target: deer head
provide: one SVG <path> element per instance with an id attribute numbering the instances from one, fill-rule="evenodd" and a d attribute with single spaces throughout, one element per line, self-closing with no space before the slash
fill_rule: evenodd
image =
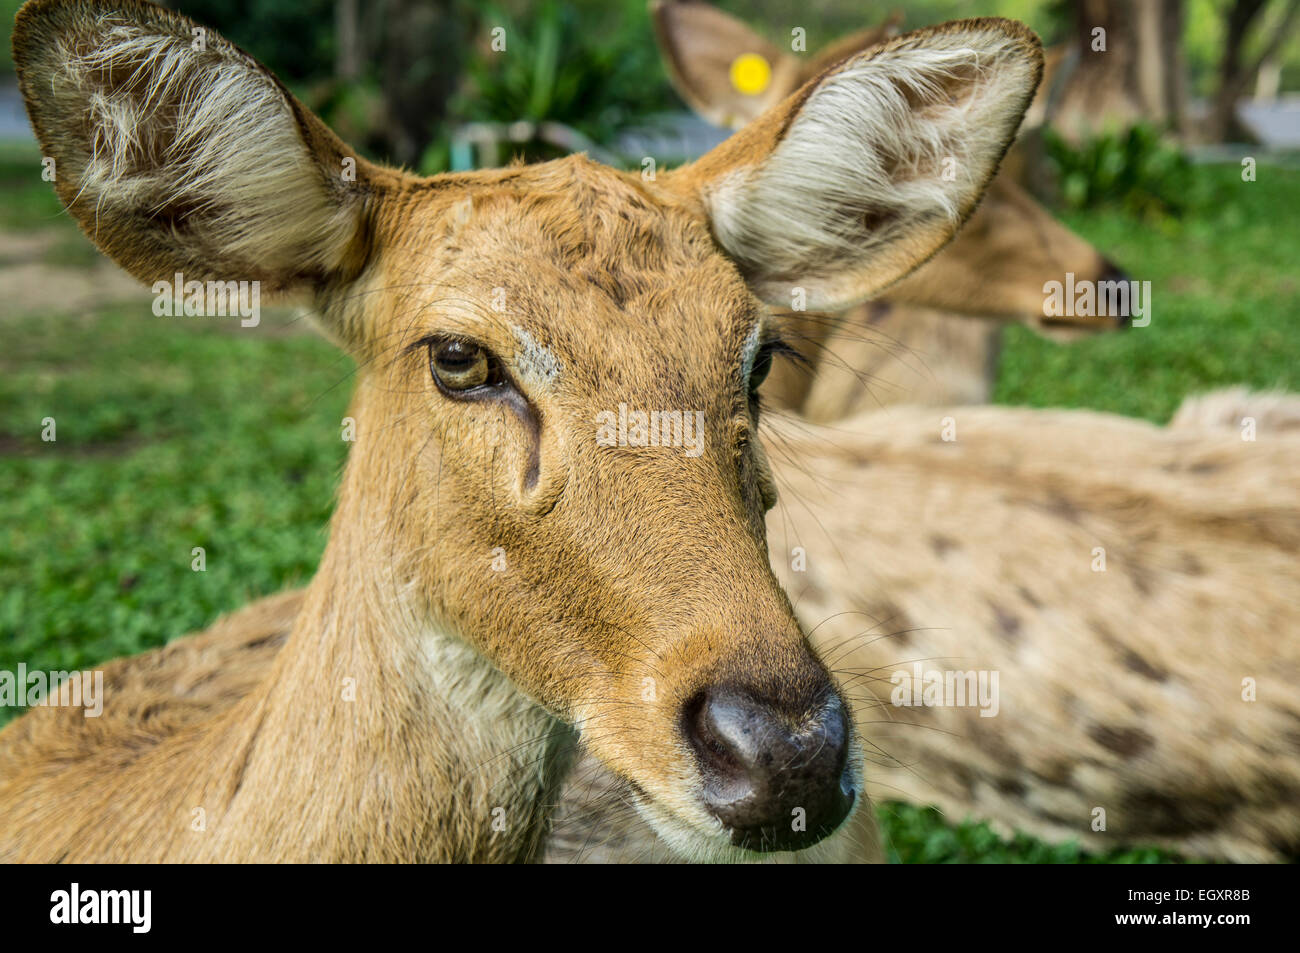
<path id="1" fill-rule="evenodd" d="M 357 360 L 356 441 L 348 462 L 325 556 L 312 590 L 335 614 L 321 617 L 313 646 L 349 639 L 403 663 L 403 677 L 419 681 L 441 661 L 419 647 L 433 632 L 456 639 L 558 719 L 579 727 L 592 751 L 629 784 L 642 811 L 681 851 L 714 858 L 808 845 L 835 829 L 861 800 L 862 761 L 841 696 L 801 630 L 768 562 L 763 518 L 776 493 L 759 441 L 754 393 L 777 345 L 761 302 L 785 300 L 796 281 L 816 307 L 843 307 L 874 293 L 931 255 L 974 208 L 1037 85 L 1042 55 L 1036 38 L 1019 24 L 991 19 L 957 22 L 899 37 L 839 63 L 695 164 L 650 181 L 575 156 L 531 167 L 421 178 L 372 164 L 355 154 L 247 54 L 175 13 L 135 0 L 35 0 L 18 17 L 14 54 L 30 116 L 45 153 L 56 160 L 58 193 L 93 242 L 143 282 L 250 280 L 314 295 L 319 327 Z M 961 160 L 955 181 L 939 174 L 946 156 Z"/>
<path id="2" fill-rule="evenodd" d="M 1044 284 L 1073 273 L 1078 281 L 1127 280 L 1127 276 L 1089 244 L 1061 224 L 1006 174 L 994 179 L 977 209 L 951 243 L 930 261 L 887 290 L 890 301 L 970 315 L 1022 322 L 1049 336 L 1064 339 L 1121 326 L 1114 317 L 1081 315 L 1047 319 L 1044 314 Z M 679 95 L 702 117 L 718 125 L 739 129 L 760 116 L 764 111 L 848 58 L 887 41 L 897 30 L 898 15 L 880 26 L 843 37 L 812 56 L 802 57 L 767 41 L 744 23 L 709 4 L 692 0 L 651 0 L 652 17 L 663 59 Z"/>

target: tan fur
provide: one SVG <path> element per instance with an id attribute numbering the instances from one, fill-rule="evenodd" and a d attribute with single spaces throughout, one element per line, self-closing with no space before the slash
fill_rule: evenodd
<path id="1" fill-rule="evenodd" d="M 1253 434 L 1255 440 L 1265 440 L 1284 435 L 1300 436 L 1300 402 L 1295 395 L 1282 392 L 1253 392 L 1244 387 L 1222 389 L 1190 398 L 1184 401 L 1168 425 L 1176 429 L 1231 428 L 1245 435 Z"/>
<path id="2" fill-rule="evenodd" d="M 1300 660 L 1291 649 L 1300 580 L 1295 564 L 1300 518 L 1300 441 L 1284 436 L 1253 444 L 1210 422 L 1181 433 L 1103 414 L 964 408 L 929 410 L 899 408 L 821 429 L 774 421 L 769 434 L 784 502 L 768 519 L 772 560 L 821 650 L 850 685 L 869 750 L 868 787 L 876 798 L 940 804 L 954 820 L 970 816 L 1053 839 L 1078 839 L 1090 850 L 1135 843 L 1161 844 L 1194 856 L 1245 861 L 1278 859 L 1295 849 L 1298 757 L 1292 734 L 1300 700 L 1293 686 Z M 198 636 L 108 669 L 109 698 L 127 706 L 126 723 L 172 716 L 189 721 L 224 709 L 254 686 L 279 649 L 304 594 L 298 591 L 258 602 Z M 635 817 L 624 786 L 593 761 L 585 761 L 566 788 L 546 850 L 550 861 L 675 861 L 667 845 Z M 1000 672 L 1002 711 L 990 720 L 969 709 L 896 708 L 889 704 L 891 673 L 910 670 L 914 659 L 936 668 Z M 877 857 L 862 817 L 858 837 L 837 859 Z M 952 416 L 959 430 L 955 445 L 935 439 L 943 416 Z M 792 572 L 790 550 L 797 545 L 807 550 L 807 571 Z M 1241 701 L 1241 678 L 1258 682 L 1258 702 Z M 1107 809 L 1108 832 L 1090 830 L 1094 807 Z M 1107 549 L 1106 573 L 1090 569 L 1097 544 Z M 1289 402 L 1269 395 L 1261 405 L 1276 412 Z M 1216 395 L 1185 402 L 1183 418 Z"/>
<path id="3" fill-rule="evenodd" d="M 971 709 L 881 708 L 860 723 L 876 756 L 869 772 L 890 795 L 942 806 L 955 818 L 971 814 L 1054 839 L 1077 837 L 1088 850 L 1127 843 L 1155 843 L 1191 854 L 1243 861 L 1278 860 L 1300 848 L 1299 654 L 1293 637 L 1300 623 L 1300 440 L 1277 435 L 1248 443 L 1232 430 L 1179 431 L 1103 414 L 955 408 L 878 413 L 837 426 L 824 435 L 786 432 L 788 453 L 805 467 L 785 470 L 787 506 L 769 519 L 774 554 L 802 544 L 810 551 L 806 574 L 789 573 L 789 558 L 774 564 L 832 667 L 858 676 L 864 700 L 888 702 L 888 674 L 910 659 L 936 659 L 936 667 L 1001 671 L 1000 715 L 982 719 Z M 937 439 L 944 415 L 955 419 L 956 443 Z M 1107 809 L 1106 834 L 1093 834 L 1091 810 Z M 1106 548 L 1106 572 L 1093 572 L 1094 547 Z M 1258 701 L 1242 701 L 1245 678 L 1256 680 Z M 872 724 L 887 720 L 924 726 Z"/>
<path id="4" fill-rule="evenodd" d="M 811 373 L 793 366 L 778 368 L 763 393 L 775 405 L 797 410 L 810 420 L 829 421 L 870 409 L 902 403 L 929 405 L 984 402 L 992 394 L 1003 322 L 1020 322 L 1047 336 L 1065 339 L 1117 327 L 1113 318 L 1072 317 L 1046 323 L 1043 316 L 1043 284 L 1072 272 L 1078 280 L 1096 280 L 1113 267 L 1099 252 L 1057 221 L 1005 172 L 997 174 L 978 207 L 953 240 L 921 268 L 886 290 L 876 301 L 837 315 L 781 311 L 784 331 L 811 366 Z M 839 40 L 806 59 L 771 44 L 738 19 L 703 2 L 654 2 L 650 3 L 661 52 L 678 92 L 700 115 L 718 124 L 739 128 L 838 61 L 887 41 L 895 21 Z M 772 63 L 772 83 L 761 95 L 745 96 L 731 85 L 729 64 L 743 53 L 758 53 Z"/>
<path id="5" fill-rule="evenodd" d="M 1248 862 L 1284 860 L 1300 850 L 1300 690 L 1300 647 L 1300 438 L 1280 433 L 1249 443 L 1230 427 L 1163 428 L 1103 413 L 985 408 L 894 408 L 825 427 L 775 419 L 767 431 L 783 501 L 768 519 L 772 561 L 820 651 L 837 674 L 848 679 L 868 754 L 867 780 L 874 797 L 940 805 L 952 821 L 973 817 L 1056 841 L 1074 838 L 1092 852 L 1127 845 L 1160 845 L 1190 856 Z M 935 670 L 999 672 L 1000 709 L 987 719 L 974 707 L 900 707 L 891 703 L 894 672 L 912 673 L 914 662 Z M 608 806 L 549 845 L 550 861 L 653 855 L 653 834 Z M 956 442 L 939 437 L 945 416 L 955 421 Z M 1257 701 L 1243 701 L 1243 679 L 1254 680 Z M 1105 572 L 1094 572 L 1095 546 L 1106 550 Z M 794 572 L 794 547 L 805 549 L 806 569 Z M 1095 808 L 1105 809 L 1106 831 L 1093 830 Z M 567 792 L 578 814 L 586 791 Z"/>
<path id="6" fill-rule="evenodd" d="M 774 494 L 745 374 L 768 331 L 755 290 L 769 294 L 784 268 L 813 275 L 820 300 L 842 306 L 915 266 L 948 237 L 976 201 L 1037 83 L 1041 52 L 1033 35 L 1009 21 L 972 20 L 907 35 L 839 65 L 701 162 L 649 184 L 576 156 L 532 167 L 421 179 L 357 160 L 355 182 L 338 175 L 349 151 L 257 64 L 210 32 L 206 52 L 186 54 L 191 21 L 139 1 L 34 0 L 17 17 L 14 48 L 20 84 L 44 152 L 57 160 L 59 192 L 87 234 L 142 280 L 249 277 L 315 294 L 320 325 L 357 359 L 356 431 L 322 563 L 263 679 L 174 678 L 175 697 L 149 681 L 173 659 L 203 661 L 213 640 L 250 648 L 236 622 L 187 645 L 115 664 L 103 722 L 36 708 L 0 732 L 0 859 L 93 861 L 526 860 L 537 857 L 576 730 L 678 854 L 695 859 L 749 859 L 702 803 L 698 764 L 680 728 L 684 703 L 711 685 L 735 683 L 788 705 L 834 690 L 767 563 L 763 513 Z M 824 154 L 844 204 L 801 183 L 811 216 L 788 244 L 764 227 L 789 175 L 784 166 L 840 115 L 854 136 L 872 127 L 894 136 L 883 156 L 919 166 L 863 165 L 851 150 Z M 620 405 L 701 411 L 702 453 L 598 445 L 594 414 Z M 973 166 L 961 184 L 934 188 L 956 213 L 936 218 L 902 202 L 891 220 L 858 219 L 853 194 L 926 195 L 916 176 L 942 140 L 962 146 Z M 501 369 L 502 385 L 473 399 L 447 393 L 430 372 L 429 335 L 468 339 L 489 350 Z M 201 122 L 248 107 L 255 113 L 236 142 Z M 292 596 L 254 617 L 254 629 L 283 632 Z M 860 791 L 860 749 L 851 744 L 846 777 Z M 239 150 L 269 147 L 269 162 L 250 166 Z M 819 850 L 854 836 L 851 821 Z M 302 217 L 285 216 L 287 194 Z"/>
<path id="7" fill-rule="evenodd" d="M 901 404 L 940 406 L 950 403 L 966 405 L 987 403 L 992 397 L 1002 330 L 993 321 L 954 317 L 951 313 L 918 307 L 896 307 L 883 300 L 849 312 L 840 318 L 830 340 L 824 343 L 811 372 L 806 372 L 807 392 L 799 406 L 800 416 L 810 421 L 831 423 L 864 411 Z"/>

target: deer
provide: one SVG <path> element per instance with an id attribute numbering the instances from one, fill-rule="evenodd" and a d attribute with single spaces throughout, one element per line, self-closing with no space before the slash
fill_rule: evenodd
<path id="1" fill-rule="evenodd" d="M 650 180 L 575 156 L 535 165 L 421 178 L 359 157 L 251 56 L 188 18 L 140 0 L 30 0 L 16 17 L 13 56 L 29 118 L 67 210 L 105 255 L 143 282 L 250 280 L 266 292 L 310 294 L 317 326 L 358 365 L 350 416 L 357 422 L 320 566 L 308 586 L 158 651 L 106 664 L 102 718 L 55 706 L 34 707 L 0 731 L 0 858 L 9 861 L 536 861 L 577 739 L 626 786 L 626 796 L 677 855 L 699 860 L 812 859 L 839 851 L 870 818 L 863 787 L 864 753 L 842 689 L 814 650 L 769 562 L 764 516 L 777 497 L 753 394 L 779 345 L 762 302 L 784 301 L 797 281 L 814 307 L 835 310 L 866 299 L 931 256 L 975 209 L 1040 82 L 1041 44 L 1024 25 L 993 18 L 961 20 L 906 34 L 844 60 L 701 159 Z M 646 443 L 644 432 L 603 439 L 601 418 L 624 406 L 699 414 L 699 454 Z M 223 646 L 252 651 L 233 672 L 222 668 Z M 958 158 L 956 178 L 941 175 L 946 157 Z"/>
<path id="2" fill-rule="evenodd" d="M 783 503 L 767 517 L 772 563 L 820 654 L 843 680 L 866 748 L 868 786 L 878 798 L 939 807 L 948 818 L 985 820 L 1004 836 L 1019 830 L 1053 842 L 1075 840 L 1090 852 L 1135 845 L 1163 847 L 1188 857 L 1250 863 L 1288 861 L 1300 851 L 1300 649 L 1294 638 L 1300 623 L 1300 396 L 1234 393 L 1185 401 L 1178 428 L 1097 412 L 994 407 L 896 407 L 823 426 L 775 415 L 764 424 Z M 550 862 L 676 859 L 621 802 L 618 785 L 594 763 L 583 763 L 569 782 L 548 848 Z M 961 686 L 955 696 L 924 697 L 923 686 L 942 677 Z M 974 678 L 996 675 L 992 704 L 979 704 Z M 1242 412 L 1259 425 L 1252 441 L 1240 430 Z"/>
<path id="3" fill-rule="evenodd" d="M 853 411 L 891 398 L 866 392 L 880 374 L 864 339 L 823 336 L 804 389 L 791 398 L 795 375 L 771 373 L 777 407 L 798 407 L 801 417 L 767 422 L 768 436 L 783 449 L 773 465 L 788 503 L 769 519 L 772 559 L 816 641 L 857 684 L 856 706 L 884 797 L 940 806 L 952 817 L 988 820 L 1004 835 L 1020 829 L 1050 840 L 1078 838 L 1091 848 L 1122 843 L 1154 843 L 1192 856 L 1253 862 L 1295 855 L 1298 816 L 1278 796 L 1294 799 L 1299 772 L 1289 726 L 1300 711 L 1300 697 L 1286 689 L 1298 664 L 1279 637 L 1298 622 L 1286 604 L 1300 595 L 1297 577 L 1279 557 L 1294 556 L 1293 541 L 1285 537 L 1236 550 L 1222 549 L 1209 525 L 1266 517 L 1294 526 L 1300 500 L 1291 477 L 1300 455 L 1300 397 L 1232 389 L 1187 399 L 1164 430 L 1110 415 L 945 408 L 941 389 L 911 393 L 913 407 L 851 418 Z M 805 72 L 813 76 L 848 53 L 888 39 L 893 23 L 837 41 L 807 65 L 774 47 L 733 17 L 704 3 L 652 3 L 664 59 L 684 99 L 716 124 L 741 126 Z M 1215 596 L 1251 593 L 1251 578 L 1268 580 L 1275 597 L 1258 616 L 1239 598 L 1223 598 L 1215 615 L 1178 590 L 1153 612 L 1147 583 L 1103 587 L 1104 575 L 1077 577 L 1078 562 L 1064 567 L 1049 597 L 1029 595 L 1039 586 L 1007 583 L 1017 565 L 1036 568 L 1065 547 L 1039 513 L 1045 507 L 1099 528 L 1125 553 L 1155 549 L 1164 563 L 1184 563 Z M 547 855 L 551 861 L 675 858 L 621 805 L 616 781 L 591 760 L 580 764 L 565 792 Z M 985 720 L 974 710 L 899 709 L 891 704 L 890 668 L 907 675 L 912 666 L 898 646 L 919 659 L 998 672 L 1023 700 L 1018 717 Z M 920 313 L 878 302 L 875 311 L 908 322 L 910 349 L 942 355 L 942 372 L 966 381 L 988 368 L 986 389 L 950 388 L 952 404 L 986 401 L 993 374 L 988 356 L 960 335 L 974 323 L 955 314 L 932 323 L 915 322 Z M 928 541 L 907 538 L 905 527 L 924 528 L 972 492 L 928 450 L 943 419 L 979 427 L 970 477 L 993 471 L 987 497 L 973 505 L 988 521 L 946 515 Z M 955 239 L 902 285 L 912 284 L 989 240 L 976 214 Z M 772 84 L 759 96 L 744 96 L 729 79 L 730 66 L 747 53 L 772 64 Z M 1231 671 L 1266 673 L 1272 688 L 1257 717 L 1224 678 Z M 1161 516 L 1132 527 L 1115 511 L 1117 486 L 1152 485 L 1153 493 L 1132 498 Z M 1145 705 L 1154 682 L 1185 693 L 1206 689 L 1203 705 Z M 1232 502 L 1203 500 L 1208 490 L 1229 495 L 1240 481 L 1261 488 L 1258 513 Z M 791 552 L 809 550 L 820 545 L 822 569 L 793 572 Z M 1271 440 L 1267 454 L 1240 439 L 1246 418 Z M 1199 641 L 1220 638 L 1220 630 L 1236 635 L 1230 651 L 1204 655 Z M 892 538 L 877 536 L 879 499 L 900 527 Z M 1105 801 L 1114 820 L 1099 844 L 1092 811 Z M 1154 644 L 1163 613 L 1179 652 Z M 980 209 L 997 208 L 997 183 L 1009 180 L 1004 162 Z M 1111 449 L 1094 478 L 1092 445 Z M 1148 621 L 1133 633 L 1107 618 Z M 1193 499 L 1204 519 L 1189 519 L 1181 502 Z M 1141 726 L 1118 728 L 1107 722 L 1116 713 Z M 1213 723 L 1200 733 L 1187 730 L 1192 717 Z M 961 281 L 955 269 L 930 287 Z M 1063 475 L 1074 461 L 1087 459 L 1087 468 Z M 1147 662 L 1174 654 L 1177 664 Z"/>
<path id="4" fill-rule="evenodd" d="M 780 312 L 784 334 L 804 359 L 801 363 L 781 362 L 763 394 L 774 405 L 799 412 L 804 419 L 825 423 L 871 409 L 903 403 L 935 406 L 988 403 L 993 394 L 1004 324 L 1017 321 L 1055 340 L 1066 341 L 1127 326 L 1127 316 L 1049 318 L 1044 313 L 1044 284 L 1072 272 L 1080 281 L 1127 281 L 1127 275 L 1092 246 L 1061 224 L 1009 175 L 1004 163 L 969 222 L 934 258 L 871 301 L 834 316 L 787 308 Z M 713 124 L 738 130 L 841 59 L 885 41 L 895 33 L 899 18 L 831 42 L 823 50 L 804 59 L 766 40 L 744 22 L 707 3 L 690 0 L 650 0 L 651 15 L 665 68 L 681 97 L 697 114 Z M 756 58 L 762 71 L 752 88 L 739 88 L 733 78 L 733 66 Z M 1046 80 L 1040 87 L 1025 123 L 1041 120 Z M 1061 57 L 1049 56 L 1049 68 Z"/>

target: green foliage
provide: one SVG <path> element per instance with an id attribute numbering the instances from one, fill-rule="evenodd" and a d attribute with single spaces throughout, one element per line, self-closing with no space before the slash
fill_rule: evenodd
<path id="1" fill-rule="evenodd" d="M 139 310 L 6 319 L 8 343 L 0 368 L 0 522 L 6 539 L 0 551 L 0 670 L 12 670 L 21 661 L 34 668 L 68 670 L 156 646 L 248 601 L 310 577 L 322 550 L 335 479 L 346 446 L 339 437 L 351 366 L 310 333 L 276 338 L 216 327 L 220 320 L 152 317 L 145 300 Z M 57 442 L 41 442 L 41 421 L 50 416 L 57 422 Z M 191 571 L 191 549 L 205 548 L 207 572 Z"/>
<path id="2" fill-rule="evenodd" d="M 373 75 L 363 75 L 349 82 L 323 81 L 294 91 L 345 142 L 379 161 L 387 161 L 385 154 L 387 117 L 383 91 L 378 80 Z"/>
<path id="3" fill-rule="evenodd" d="M 1235 384 L 1300 391 L 1300 285 L 1296 281 L 1295 262 L 1300 260 L 1300 237 L 1282 210 L 1300 207 L 1300 171 L 1260 164 L 1255 182 L 1242 182 L 1240 165 L 1193 166 L 1194 181 L 1183 217 L 1161 219 L 1158 228 L 1138 222 L 1120 206 L 1066 214 L 1065 222 L 1140 280 L 1151 281 L 1151 325 L 1061 345 L 1017 327 L 1006 335 L 995 399 L 1000 403 L 1039 406 L 1087 407 L 1165 422 L 1187 394 Z"/>
<path id="4" fill-rule="evenodd" d="M 13 229 L 29 229 L 69 221 L 61 203 L 54 192 L 52 185 L 42 180 L 41 156 L 34 143 L 25 142 L 18 144 L 0 144 L 0 218 L 0 228 Z"/>
<path id="5" fill-rule="evenodd" d="M 482 42 L 468 61 L 464 88 L 454 99 L 451 112 L 457 120 L 509 123 L 521 120 L 561 122 L 598 143 L 607 143 L 637 118 L 675 106 L 676 101 L 666 83 L 644 5 L 636 6 L 637 11 L 603 26 L 584 10 L 580 15 L 573 5 L 550 0 L 513 17 L 492 7 L 483 16 L 484 29 L 504 28 L 505 51 L 492 50 L 489 41 Z M 543 143 L 529 143 L 519 150 L 528 159 L 553 157 L 559 151 Z"/>
<path id="6" fill-rule="evenodd" d="M 294 0 L 293 4 L 278 0 L 185 0 L 179 3 L 167 4 L 198 22 L 216 30 L 227 39 L 255 56 L 286 82 L 295 83 L 326 75 L 333 69 L 335 52 L 334 0 Z"/>
<path id="7" fill-rule="evenodd" d="M 1218 71 L 1224 52 L 1227 15 L 1236 0 L 1185 0 L 1182 51 L 1188 68 L 1190 93 L 1194 96 L 1210 96 L 1217 88 L 1219 80 Z M 1250 62 L 1261 53 L 1265 45 L 1273 39 L 1277 26 L 1284 15 L 1289 0 L 1269 0 L 1253 25 L 1243 48 L 1243 61 Z M 1296 31 L 1282 46 L 1278 56 L 1283 69 L 1282 89 L 1295 90 L 1300 79 L 1300 31 Z"/>
<path id="8" fill-rule="evenodd" d="M 1179 863 L 1179 858 L 1167 852 L 1151 848 L 1111 848 L 1096 852 L 1085 852 L 1076 840 L 1052 846 L 1020 833 L 1009 839 L 1002 838 L 987 824 L 967 820 L 954 824 L 946 821 L 937 809 L 894 802 L 881 805 L 876 809 L 881 823 L 889 861 L 893 863 L 990 863 L 1069 864 L 1089 863 L 1134 864 Z M 1100 841 L 1106 834 L 1096 834 Z"/>
<path id="9" fill-rule="evenodd" d="M 1060 198 L 1066 208 L 1079 209 L 1118 205 L 1137 218 L 1149 220 L 1172 214 L 1180 214 L 1186 209 L 1194 183 L 1190 162 L 1182 151 L 1164 141 L 1153 127 L 1139 124 L 1123 131 L 1102 133 L 1075 147 L 1068 144 L 1053 129 L 1044 130 L 1044 140 L 1050 165 L 1058 183 Z"/>
<path id="10" fill-rule="evenodd" d="M 14 71 L 14 66 L 11 54 L 11 44 L 13 23 L 18 10 L 25 0 L 0 0 L 0 40 L 3 44 L 3 56 L 0 60 L 0 76 L 12 75 Z"/>

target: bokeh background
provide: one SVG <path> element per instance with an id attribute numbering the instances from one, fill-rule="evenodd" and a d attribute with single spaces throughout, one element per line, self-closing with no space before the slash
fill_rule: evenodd
<path id="1" fill-rule="evenodd" d="M 73 669 L 149 648 L 208 624 L 220 613 L 310 578 L 319 557 L 346 444 L 339 437 L 355 368 L 314 333 L 293 302 L 267 309 L 255 330 L 231 321 L 155 318 L 150 295 L 102 258 L 63 212 L 41 171 L 7 54 L 0 67 L 0 668 Z M 844 33 L 874 25 L 900 9 L 910 27 L 962 16 L 999 15 L 1023 19 L 1050 43 L 1075 41 L 1090 23 L 1108 23 L 1111 43 L 1131 41 L 1138 6 L 1157 7 L 1153 38 L 1135 65 L 1162 91 L 1156 99 L 1128 96 L 1122 76 L 1081 77 L 1070 99 L 1074 113 L 1045 135 L 1035 187 L 1064 221 L 1155 291 L 1151 327 L 1061 345 L 1016 328 L 1006 342 L 996 393 L 998 403 L 1095 408 L 1165 422 L 1184 396 L 1223 385 L 1300 390 L 1300 155 L 1300 0 L 1004 0 L 883 3 L 866 0 L 719 0 L 777 43 L 802 26 L 811 52 Z M 427 174 L 583 149 L 606 161 L 638 168 L 644 154 L 666 163 L 685 160 L 726 136 L 687 114 L 661 66 L 644 0 L 564 0 L 484 4 L 458 0 L 189 0 L 169 4 L 226 35 L 274 69 L 296 94 L 367 155 Z M 1178 859 L 1134 844 L 1090 855 L 1076 843 L 1047 844 L 925 809 L 886 802 L 879 808 L 895 861 L 1147 862 Z M 17 0 L 0 0 L 6 50 Z M 507 53 L 491 50 L 492 28 L 506 28 Z M 190 571 L 194 546 L 206 550 L 207 572 Z M 57 443 L 41 441 L 43 419 L 57 420 Z M 1255 180 L 1243 180 L 1242 159 L 1255 160 Z"/>

